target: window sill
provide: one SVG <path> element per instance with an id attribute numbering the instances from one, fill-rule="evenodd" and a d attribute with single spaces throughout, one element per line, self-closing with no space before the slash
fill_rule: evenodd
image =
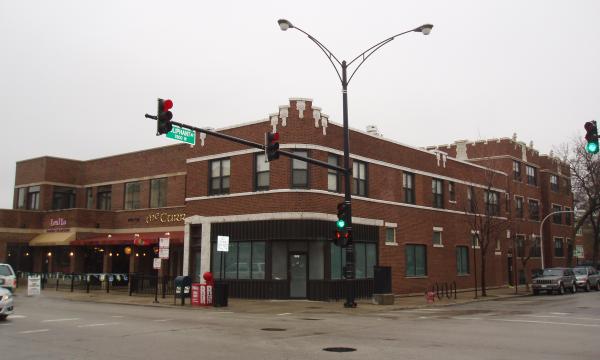
<path id="1" fill-rule="evenodd" d="M 433 247 L 438 248 L 444 248 L 444 245 L 442 244 L 433 244 Z"/>
<path id="2" fill-rule="evenodd" d="M 471 275 L 472 274 L 465 273 L 467 274 L 458 274 L 455 276 L 460 277 L 467 277 Z"/>
<path id="3" fill-rule="evenodd" d="M 397 246 L 400 245 L 396 242 L 385 242 L 385 245 L 390 246 Z"/>
<path id="4" fill-rule="evenodd" d="M 502 252 L 500 251 L 495 251 L 495 255 L 502 255 Z"/>
<path id="5" fill-rule="evenodd" d="M 472 250 L 473 248 L 476 249 L 480 249 L 480 246 L 471 246 Z"/>
<path id="6" fill-rule="evenodd" d="M 454 204 L 458 203 L 455 201 L 457 200 L 452 201 L 454 200 L 449 200 L 449 203 Z"/>
<path id="7" fill-rule="evenodd" d="M 422 276 L 405 276 L 406 279 L 426 279 L 429 277 L 426 275 Z"/>

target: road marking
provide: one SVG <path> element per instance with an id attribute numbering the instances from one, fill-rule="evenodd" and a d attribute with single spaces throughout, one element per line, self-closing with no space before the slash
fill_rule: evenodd
<path id="1" fill-rule="evenodd" d="M 282 314 L 276 314 L 279 316 L 290 315 L 293 313 L 280 313 Z"/>
<path id="2" fill-rule="evenodd" d="M 600 318 L 591 318 L 573 317 L 569 317 L 554 315 L 521 315 L 523 316 L 539 318 L 558 318 L 574 320 L 583 320 L 596 321 L 600 321 Z"/>
<path id="3" fill-rule="evenodd" d="M 47 332 L 50 330 L 48 329 L 37 329 L 39 330 L 35 330 L 23 331 L 17 333 L 19 334 L 29 334 L 36 333 Z"/>
<path id="4" fill-rule="evenodd" d="M 488 319 L 486 320 L 493 321 L 510 322 L 531 323 L 539 324 L 560 325 L 574 326 L 591 327 L 600 327 L 600 324 L 589 324 L 569 323 L 561 322 L 541 321 L 531 320 L 511 319 Z"/>
<path id="5" fill-rule="evenodd" d="M 420 309 L 418 310 L 425 311 L 445 311 L 445 309 L 433 308 L 422 308 L 424 309 Z"/>
<path id="6" fill-rule="evenodd" d="M 482 320 L 482 318 L 474 317 L 452 317 L 452 319 L 459 320 Z"/>
<path id="7" fill-rule="evenodd" d="M 549 314 L 558 315 L 568 315 L 571 313 L 557 312 L 552 312 Z"/>
<path id="8" fill-rule="evenodd" d="M 78 325 L 77 327 L 79 328 L 94 327 L 102 326 L 117 325 L 121 323 L 115 322 L 113 323 L 100 323 L 92 324 Z"/>
<path id="9" fill-rule="evenodd" d="M 123 318 L 126 316 L 110 316 L 113 318 Z"/>
<path id="10" fill-rule="evenodd" d="M 425 312 L 428 313 L 431 311 L 445 311 L 441 309 L 434 309 L 436 310 L 430 309 L 415 309 L 413 310 L 400 310 L 400 312 L 409 313 L 421 313 Z"/>
<path id="11" fill-rule="evenodd" d="M 64 318 L 62 319 L 52 319 L 40 321 L 43 323 L 54 322 L 56 322 L 71 321 L 80 320 L 80 318 Z"/>
<path id="12" fill-rule="evenodd" d="M 159 319 L 155 320 L 152 321 L 156 322 L 165 322 L 175 320 L 173 319 Z"/>
<path id="13" fill-rule="evenodd" d="M 13 324 L 9 323 L 1 323 L 0 326 L 10 326 Z"/>
<path id="14" fill-rule="evenodd" d="M 10 318 L 13 319 L 20 319 L 25 318 L 28 316 L 22 315 L 10 315 Z"/>

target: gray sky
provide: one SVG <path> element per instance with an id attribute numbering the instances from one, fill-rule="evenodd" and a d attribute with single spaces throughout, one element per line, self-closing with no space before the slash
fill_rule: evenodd
<path id="1" fill-rule="evenodd" d="M 531 139 L 542 154 L 583 131 L 584 122 L 593 119 L 600 120 L 600 1 L 363 1 L 81 1 L 18 1 L 0 0 L 0 102 L 4 131 L 0 156 L 0 208 L 12 208 L 15 161 L 46 155 L 84 160 L 174 143 L 155 134 L 155 123 L 142 116 L 155 111 L 157 96 L 174 100 L 174 119 L 201 127 L 224 127 L 265 118 L 291 97 L 309 97 L 334 121 L 341 122 L 341 86 L 328 60 L 310 40 L 297 31 L 280 32 L 276 20 L 283 17 L 315 36 L 340 58 L 349 60 L 384 38 L 429 22 L 435 25 L 430 37 L 415 33 L 404 34 L 380 50 L 362 66 L 349 86 L 349 126 L 360 129 L 375 123 L 386 138 L 417 146 L 451 143 L 458 139 L 509 137 L 514 133 L 527 144 Z"/>

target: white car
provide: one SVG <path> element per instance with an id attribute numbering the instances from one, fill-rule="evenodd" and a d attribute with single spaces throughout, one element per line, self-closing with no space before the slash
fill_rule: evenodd
<path id="1" fill-rule="evenodd" d="M 0 288 L 0 321 L 2 321 L 6 319 L 8 315 L 12 314 L 13 312 L 13 297 L 12 293 L 8 290 L 3 288 Z"/>
<path id="2" fill-rule="evenodd" d="M 15 273 L 12 268 L 10 264 L 0 263 L 0 287 L 7 288 L 13 293 L 16 287 L 16 277 Z"/>

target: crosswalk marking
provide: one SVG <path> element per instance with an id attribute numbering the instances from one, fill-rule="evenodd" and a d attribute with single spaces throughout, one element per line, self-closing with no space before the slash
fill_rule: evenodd
<path id="1" fill-rule="evenodd" d="M 43 323 L 54 322 L 58 322 L 71 321 L 80 320 L 80 318 L 64 318 L 62 319 L 51 319 L 40 321 Z"/>
<path id="2" fill-rule="evenodd" d="M 36 330 L 21 331 L 17 333 L 19 334 L 29 334 L 36 333 L 47 332 L 50 330 L 48 329 L 38 329 Z"/>
<path id="3" fill-rule="evenodd" d="M 121 324 L 117 322 L 112 322 L 114 323 L 100 323 L 90 324 L 80 325 L 76 326 L 79 328 L 94 327 L 104 326 L 115 325 Z"/>

